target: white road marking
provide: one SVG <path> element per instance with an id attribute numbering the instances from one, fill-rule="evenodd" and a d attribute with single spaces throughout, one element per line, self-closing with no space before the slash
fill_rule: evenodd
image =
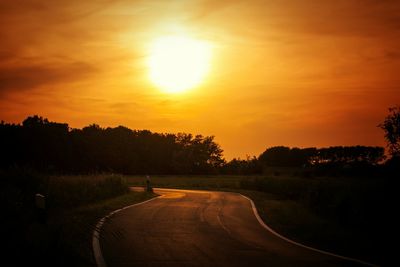
<path id="1" fill-rule="evenodd" d="M 302 244 L 289 239 L 283 236 L 276 232 L 271 228 L 267 225 L 264 222 L 259 215 L 259 214 L 253 201 L 248 197 L 241 194 L 238 195 L 240 195 L 244 198 L 250 201 L 252 208 L 254 214 L 261 226 L 276 236 L 288 242 L 301 247 L 317 252 L 342 259 L 355 262 L 369 266 L 376 267 L 378 266 L 371 263 L 370 263 L 357 259 L 344 256 L 321 250 L 311 247 Z"/>
<path id="2" fill-rule="evenodd" d="M 156 199 L 160 197 L 154 197 L 154 198 L 138 203 L 121 208 L 111 212 L 106 216 L 99 220 L 94 229 L 92 237 L 92 246 L 95 260 L 98 267 L 107 267 L 107 265 L 103 257 L 100 244 L 100 232 L 103 225 L 106 219 L 119 212 L 128 208 L 130 208 L 136 206 L 141 205 Z"/>

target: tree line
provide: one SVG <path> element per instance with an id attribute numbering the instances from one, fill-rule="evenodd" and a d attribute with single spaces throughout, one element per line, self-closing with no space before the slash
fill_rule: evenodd
<path id="1" fill-rule="evenodd" d="M 386 157 L 384 148 L 377 146 L 336 146 L 325 148 L 317 148 L 313 147 L 307 148 L 292 148 L 284 146 L 274 146 L 266 149 L 258 158 L 254 157 L 245 159 L 234 159 L 223 166 L 222 171 L 228 174 L 261 174 L 267 169 L 277 167 L 288 168 L 294 168 L 308 170 L 319 171 L 322 173 L 331 174 L 333 170 L 337 171 L 344 170 L 368 170 L 380 165 Z"/>
<path id="2" fill-rule="evenodd" d="M 66 123 L 52 122 L 45 118 L 35 115 L 27 118 L 20 124 L 0 123 L 0 144 L 1 148 L 0 161 L 0 168 L 20 167 L 29 168 L 40 171 L 62 173 L 78 173 L 111 172 L 127 174 L 261 174 L 271 167 L 287 167 L 324 170 L 357 169 L 367 171 L 380 165 L 385 159 L 385 151 L 383 147 L 363 146 L 338 146 L 323 148 L 293 148 L 282 146 L 268 147 L 261 155 L 242 159 L 235 158 L 227 162 L 223 157 L 223 151 L 220 145 L 214 141 L 214 136 L 195 135 L 188 133 L 156 133 L 146 130 L 132 130 L 123 126 L 103 128 L 96 124 L 89 125 L 80 129 L 72 128 Z M 380 126 L 384 131 L 390 149 L 392 165 L 398 165 L 399 145 L 400 114 L 399 109 L 392 108 L 384 123 Z"/>
<path id="3" fill-rule="evenodd" d="M 37 116 L 27 117 L 21 124 L 9 124 L 1 121 L 0 128 L 0 145 L 2 149 L 0 164 L 4 168 L 15 166 L 32 168 L 39 171 L 76 173 L 113 172 L 128 174 L 191 174 L 214 173 L 224 162 L 221 148 L 214 140 L 213 136 L 194 135 L 185 133 L 171 134 L 153 133 L 147 130 L 132 130 L 123 126 L 103 128 L 96 124 L 90 125 L 81 129 L 70 128 L 66 123 L 51 122 L 47 119 Z"/>

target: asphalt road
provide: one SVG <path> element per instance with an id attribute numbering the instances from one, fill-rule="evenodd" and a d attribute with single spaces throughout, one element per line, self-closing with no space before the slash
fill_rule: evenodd
<path id="1" fill-rule="evenodd" d="M 319 253 L 290 243 L 280 238 L 261 226 L 254 214 L 249 200 L 236 193 L 201 191 L 175 190 L 155 190 L 162 196 L 147 203 L 129 208 L 117 213 L 107 220 L 102 228 L 100 242 L 104 259 L 108 267 L 127 266 L 364 266 L 358 263 Z"/>

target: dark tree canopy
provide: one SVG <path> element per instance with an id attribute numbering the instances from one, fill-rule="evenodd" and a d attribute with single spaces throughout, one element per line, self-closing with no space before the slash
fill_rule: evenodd
<path id="1" fill-rule="evenodd" d="M 399 106 L 397 107 L 389 108 L 389 114 L 385 119 L 383 123 L 378 126 L 383 129 L 385 133 L 385 135 L 384 136 L 388 144 L 389 150 L 392 156 L 396 157 L 400 157 L 400 108 Z"/>
<path id="2" fill-rule="evenodd" d="M 259 156 L 259 160 L 266 166 L 273 166 L 288 167 L 303 166 L 309 164 L 310 157 L 316 154 L 316 148 L 307 148 L 303 149 L 297 148 L 291 148 L 283 146 L 277 146 L 269 148 Z"/>
<path id="3" fill-rule="evenodd" d="M 206 136 L 183 133 L 172 134 L 156 133 L 146 130 L 133 130 L 123 126 L 103 128 L 95 123 L 80 129 L 71 128 L 65 123 L 52 122 L 47 119 L 37 116 L 27 117 L 21 124 L 14 124 L 0 123 L 0 147 L 2 148 L 0 156 L 0 168 L 6 168 L 14 166 L 28 167 L 42 171 L 73 173 L 112 172 L 132 174 L 261 174 L 266 168 L 275 167 L 312 168 L 316 166 L 324 166 L 335 169 L 352 167 L 368 169 L 367 166 L 377 166 L 384 158 L 384 151 L 383 147 L 358 146 L 339 146 L 324 148 L 291 148 L 283 146 L 269 147 L 259 157 L 235 158 L 228 162 L 224 161 L 222 148 L 214 140 L 214 136 Z M 387 137 L 391 145 L 391 150 L 394 154 L 399 148 L 399 110 L 395 109 L 387 119 L 382 127 L 387 130 Z"/>
<path id="4" fill-rule="evenodd" d="M 384 159 L 384 148 L 380 147 L 362 146 L 339 146 L 324 148 L 292 148 L 281 146 L 269 148 L 259 156 L 259 160 L 266 166 L 295 167 L 326 164 L 334 164 L 338 165 L 349 164 L 357 164 L 364 163 L 370 165 L 376 165 Z"/>
<path id="5" fill-rule="evenodd" d="M 262 173 L 262 166 L 257 158 L 248 156 L 246 159 L 235 158 L 230 161 L 226 163 L 225 163 L 221 169 L 221 173 L 226 174 L 238 174 L 243 175 L 254 174 L 258 174 Z"/>
<path id="6" fill-rule="evenodd" d="M 194 135 L 185 133 L 171 134 L 153 133 L 147 130 L 134 130 L 121 126 L 113 128 L 103 128 L 96 124 L 90 125 L 81 129 L 70 129 L 68 124 L 52 122 L 39 116 L 34 116 L 26 118 L 21 125 L 0 123 L 0 143 L 2 150 L 0 163 L 2 167 L 17 166 L 25 166 L 41 170 L 50 170 L 66 172 L 114 172 L 134 174 L 201 174 L 216 173 L 218 169 L 224 162 L 222 155 L 223 150 L 214 140 L 213 136 Z"/>

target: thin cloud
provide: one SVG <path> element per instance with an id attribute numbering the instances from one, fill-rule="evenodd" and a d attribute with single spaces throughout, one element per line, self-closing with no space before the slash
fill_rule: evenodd
<path id="1" fill-rule="evenodd" d="M 56 65 L 52 64 L 38 65 L 7 66 L 0 67 L 0 94 L 3 94 L 9 91 L 19 90 L 26 90 L 35 88 L 40 86 L 65 82 L 69 82 L 77 80 L 83 77 L 96 72 L 96 68 L 86 63 L 80 62 L 73 62 L 68 64 Z"/>

